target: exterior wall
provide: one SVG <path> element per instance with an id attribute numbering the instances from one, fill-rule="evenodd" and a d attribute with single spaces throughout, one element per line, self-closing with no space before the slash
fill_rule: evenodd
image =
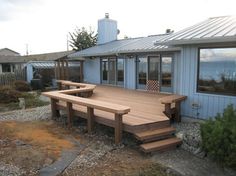
<path id="1" fill-rule="evenodd" d="M 96 84 L 100 84 L 101 82 L 100 64 L 100 58 L 97 58 L 93 59 L 86 59 L 84 63 L 84 81 L 90 83 Z"/>
<path id="2" fill-rule="evenodd" d="M 136 65 L 135 58 L 125 58 L 124 71 L 124 78 L 125 84 L 124 82 L 124 87 L 128 89 L 136 89 Z"/>
<path id="3" fill-rule="evenodd" d="M 214 117 L 217 113 L 221 113 L 225 107 L 229 104 L 234 104 L 235 108 L 236 106 L 236 97 L 234 96 L 226 96 L 222 95 L 208 94 L 200 93 L 196 92 L 197 82 L 197 76 L 198 54 L 198 47 L 196 46 L 183 46 L 182 53 L 181 51 L 181 56 L 176 64 L 178 68 L 178 74 L 177 72 L 179 86 L 176 87 L 176 93 L 177 93 L 188 96 L 187 100 L 182 104 L 182 115 L 197 118 L 206 119 L 210 117 Z M 200 105 L 200 109 L 196 109 L 192 108 L 192 103 L 197 103 Z"/>
<path id="4" fill-rule="evenodd" d="M 27 64 L 27 68 L 26 66 L 27 71 L 26 76 L 27 74 L 27 82 L 29 82 L 30 83 L 33 78 L 33 66 L 31 64 Z"/>

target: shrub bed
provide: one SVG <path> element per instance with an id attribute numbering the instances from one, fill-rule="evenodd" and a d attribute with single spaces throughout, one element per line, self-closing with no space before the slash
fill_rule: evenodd
<path id="1" fill-rule="evenodd" d="M 201 124 L 201 125 L 202 147 L 210 157 L 211 157 L 219 163 L 224 166 L 230 167 L 236 170 L 236 109 L 233 108 L 233 105 L 229 105 L 224 111 L 223 114 L 219 114 L 213 119 L 207 120 L 206 123 Z"/>
<path id="2" fill-rule="evenodd" d="M 30 91 L 31 89 L 30 85 L 25 81 L 19 80 L 18 80 L 14 82 L 14 86 L 16 90 L 24 92 Z"/>
<path id="3" fill-rule="evenodd" d="M 21 95 L 22 94 L 18 91 L 13 89 L 12 87 L 8 86 L 0 86 L 0 103 L 5 103 L 18 102 L 18 99 Z"/>

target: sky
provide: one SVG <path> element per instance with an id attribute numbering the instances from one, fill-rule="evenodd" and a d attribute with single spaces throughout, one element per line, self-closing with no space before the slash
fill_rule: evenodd
<path id="1" fill-rule="evenodd" d="M 18 52 L 22 55 L 26 55 L 26 45 L 30 54 L 35 54 L 42 53 L 63 51 L 67 50 L 67 36 L 69 32 L 73 32 L 77 26 L 79 28 L 83 27 L 97 31 L 97 20 L 103 18 L 105 13 L 109 13 L 111 19 L 117 20 L 120 33 L 118 37 L 121 40 L 124 36 L 133 37 L 139 37 L 164 33 L 167 28 L 177 31 L 190 26 L 214 16 L 236 15 L 236 0 L 0 0 L 0 48 L 9 48 Z"/>

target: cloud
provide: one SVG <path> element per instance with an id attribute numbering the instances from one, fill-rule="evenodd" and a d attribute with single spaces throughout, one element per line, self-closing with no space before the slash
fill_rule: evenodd
<path id="1" fill-rule="evenodd" d="M 0 22 L 3 21 L 8 21 L 12 19 L 17 18 L 19 14 L 25 13 L 34 6 L 42 4 L 42 0 L 36 0 L 38 1 L 32 0 L 0 0 Z"/>

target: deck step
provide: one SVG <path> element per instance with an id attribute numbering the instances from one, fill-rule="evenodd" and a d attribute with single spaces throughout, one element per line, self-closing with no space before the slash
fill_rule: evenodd
<path id="1" fill-rule="evenodd" d="M 181 139 L 174 137 L 166 139 L 153 142 L 147 143 L 140 145 L 141 150 L 146 153 L 157 151 L 165 151 L 169 149 L 175 148 L 176 147 L 182 143 Z"/>
<path id="2" fill-rule="evenodd" d="M 165 127 L 167 128 L 163 128 L 154 130 L 150 130 L 138 133 L 136 133 L 134 134 L 137 139 L 143 142 L 148 142 L 149 140 L 149 142 L 160 139 L 167 138 L 171 136 L 176 131 L 175 128 L 171 127 Z"/>

